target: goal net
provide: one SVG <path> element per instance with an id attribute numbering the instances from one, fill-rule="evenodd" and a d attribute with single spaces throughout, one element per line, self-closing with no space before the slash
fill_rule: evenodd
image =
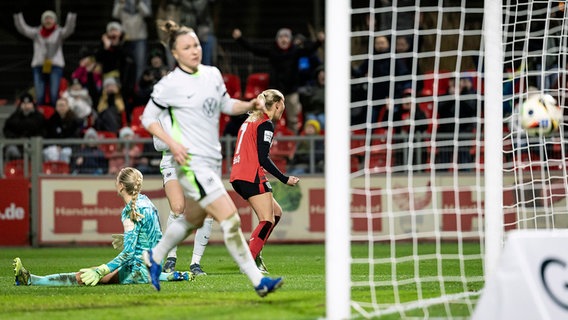
<path id="1" fill-rule="evenodd" d="M 471 316 L 487 275 L 495 264 L 507 231 L 512 229 L 563 228 L 567 225 L 565 195 L 567 190 L 563 132 L 544 137 L 530 137 L 519 127 L 519 107 L 531 91 L 551 94 L 564 106 L 566 45 L 568 26 L 564 26 L 563 2 L 538 0 L 466 1 L 352 0 L 347 8 L 328 0 L 326 18 L 327 127 L 335 130 L 326 130 L 326 230 L 327 318 L 461 318 Z M 342 298 L 349 301 L 348 308 L 340 309 Z M 345 56 L 341 55 L 342 44 L 350 48 Z M 340 68 L 349 60 L 349 71 Z M 339 194 L 349 194 L 345 203 Z M 342 239 L 348 242 L 348 248 L 343 247 Z M 349 104 L 348 115 L 342 108 Z M 338 178 L 343 172 L 349 179 Z M 350 147 L 341 149 L 344 141 Z M 346 219 L 343 210 L 350 212 Z"/>

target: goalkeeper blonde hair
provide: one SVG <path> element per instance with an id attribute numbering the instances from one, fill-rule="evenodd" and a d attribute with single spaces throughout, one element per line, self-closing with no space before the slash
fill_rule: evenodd
<path id="1" fill-rule="evenodd" d="M 119 173 L 117 178 L 119 183 L 121 183 L 124 187 L 125 192 L 132 197 L 130 204 L 130 219 L 133 221 L 140 221 L 144 216 L 140 214 L 136 205 L 137 199 L 142 187 L 143 177 L 142 173 L 138 170 L 134 168 L 130 167 L 126 167 L 121 169 Z"/>

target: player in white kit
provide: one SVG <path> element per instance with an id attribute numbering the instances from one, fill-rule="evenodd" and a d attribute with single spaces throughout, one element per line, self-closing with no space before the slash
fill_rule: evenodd
<path id="1" fill-rule="evenodd" d="M 219 222 L 223 233 L 225 245 L 235 261 L 251 281 L 258 295 L 263 297 L 277 289 L 283 284 L 283 278 L 264 277 L 257 267 L 242 233 L 239 216 L 235 205 L 225 189 L 221 177 L 222 157 L 218 131 L 220 112 L 233 115 L 264 107 L 263 103 L 255 99 L 248 102 L 232 99 L 228 96 L 220 71 L 215 67 L 201 65 L 202 52 L 198 38 L 193 30 L 168 21 L 163 28 L 169 35 L 169 47 L 177 63 L 176 68 L 157 83 L 142 117 L 143 124 L 150 133 L 165 144 L 175 160 L 176 174 L 186 197 L 184 219 L 177 219 L 169 226 L 160 242 L 152 249 L 144 253 L 145 264 L 149 267 L 153 286 L 160 291 L 159 276 L 162 270 L 161 263 L 171 249 L 186 238 L 191 232 L 202 225 L 206 216 L 211 215 Z"/>

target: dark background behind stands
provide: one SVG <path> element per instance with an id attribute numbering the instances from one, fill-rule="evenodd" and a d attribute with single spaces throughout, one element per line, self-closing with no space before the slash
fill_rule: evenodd
<path id="1" fill-rule="evenodd" d="M 99 44 L 101 35 L 104 33 L 106 24 L 111 20 L 113 0 L 96 1 L 88 0 L 54 0 L 50 1 L 40 0 L 20 0 L 16 1 L 0 1 L 0 41 L 2 45 L 0 52 L 0 104 L 12 104 L 16 98 L 33 84 L 30 64 L 33 51 L 30 40 L 19 34 L 15 29 L 12 14 L 18 12 L 23 12 L 26 22 L 32 26 L 39 26 L 42 12 L 53 9 L 58 15 L 58 23 L 64 23 L 67 12 L 74 12 L 78 14 L 76 31 L 64 43 L 63 49 L 66 62 L 64 75 L 67 79 L 78 63 L 80 47 L 86 45 L 95 49 Z M 233 28 L 240 28 L 247 38 L 260 44 L 264 42 L 271 43 L 278 29 L 282 27 L 289 27 L 296 33 L 309 34 L 308 23 L 321 31 L 324 24 L 324 0 L 272 0 L 268 2 L 261 0 L 215 0 L 213 4 L 213 16 L 215 23 L 215 33 L 219 41 L 220 48 L 219 67 L 222 72 L 239 74 L 244 84 L 247 74 L 254 72 L 266 72 L 268 65 L 266 59 L 256 58 L 241 49 L 232 41 L 231 34 Z M 148 22 L 149 30 L 149 51 L 158 46 L 154 19 Z M 152 0 L 154 15 L 160 0 Z"/>

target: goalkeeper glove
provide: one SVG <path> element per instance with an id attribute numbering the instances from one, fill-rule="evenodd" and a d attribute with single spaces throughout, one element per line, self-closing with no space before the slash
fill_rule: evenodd
<path id="1" fill-rule="evenodd" d="M 124 235 L 122 234 L 112 234 L 112 238 L 113 238 L 112 244 L 113 248 L 118 250 L 122 251 L 124 247 L 123 243 L 124 239 Z"/>
<path id="2" fill-rule="evenodd" d="M 80 269 L 80 272 L 82 272 L 81 276 L 80 276 L 82 281 L 85 285 L 89 285 L 94 286 L 106 275 L 110 273 L 110 269 L 109 268 L 106 264 L 103 264 L 98 267 L 94 268 L 88 268 Z"/>

